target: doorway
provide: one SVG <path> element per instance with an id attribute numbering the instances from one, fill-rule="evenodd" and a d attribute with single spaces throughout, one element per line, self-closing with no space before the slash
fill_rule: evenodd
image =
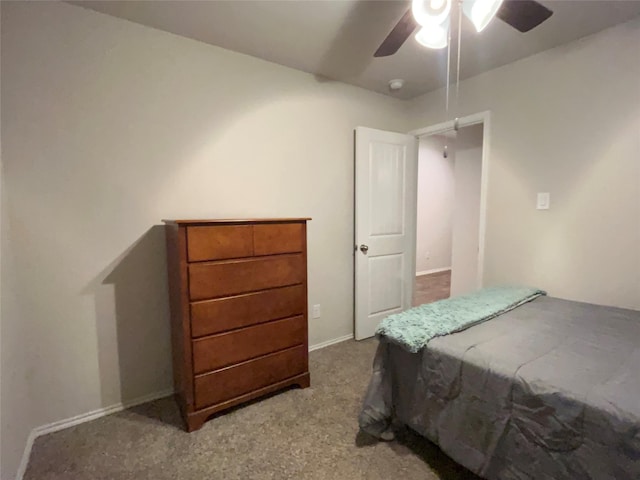
<path id="1" fill-rule="evenodd" d="M 356 127 L 354 165 L 355 169 L 354 279 L 354 331 L 356 340 L 372 337 L 381 319 L 412 307 L 416 281 L 416 247 L 417 193 L 418 139 L 457 130 L 455 140 L 461 143 L 465 126 L 480 124 L 480 166 L 476 161 L 476 175 L 458 175 L 454 164 L 454 176 L 458 195 L 454 197 L 454 210 L 451 222 L 451 249 L 450 266 L 452 274 L 449 287 L 449 294 L 459 294 L 475 290 L 482 285 L 484 254 L 484 239 L 489 150 L 489 111 L 459 119 L 456 124 L 452 121 L 404 134 L 361 127 Z M 474 218 L 457 213 L 457 202 L 465 196 L 474 200 L 476 208 Z M 455 151 L 455 158 L 466 158 L 461 152 Z M 472 187 L 467 180 L 471 178 L 476 180 Z M 458 166 L 467 164 L 460 159 Z"/>
<path id="2" fill-rule="evenodd" d="M 483 193 L 482 184 L 483 179 L 484 125 L 482 121 L 454 129 L 450 128 L 434 133 L 429 132 L 419 136 L 416 215 L 415 271 L 416 275 L 411 303 L 415 306 L 475 291 L 481 286 L 481 235 Z"/>

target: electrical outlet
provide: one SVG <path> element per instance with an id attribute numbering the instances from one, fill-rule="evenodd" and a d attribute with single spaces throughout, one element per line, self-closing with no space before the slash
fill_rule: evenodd
<path id="1" fill-rule="evenodd" d="M 545 210 L 550 208 L 550 193 L 546 192 L 541 192 L 537 194 L 537 198 L 536 207 L 539 210 Z"/>
<path id="2" fill-rule="evenodd" d="M 429 260 L 430 258 L 430 253 L 428 250 L 425 255 L 426 260 Z"/>
<path id="3" fill-rule="evenodd" d="M 312 318 L 317 319 L 315 318 L 320 318 L 321 314 L 320 308 L 320 304 L 317 304 L 312 306 Z"/>

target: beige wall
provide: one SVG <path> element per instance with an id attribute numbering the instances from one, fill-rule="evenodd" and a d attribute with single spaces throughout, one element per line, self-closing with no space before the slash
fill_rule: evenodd
<path id="1" fill-rule="evenodd" d="M 30 355 L 24 368 L 30 398 L 34 398 L 32 424 L 40 425 L 169 388 L 171 380 L 163 230 L 158 226 L 162 218 L 309 216 L 309 303 L 322 305 L 322 318 L 309 321 L 311 345 L 353 333 L 353 129 L 358 125 L 397 131 L 409 130 L 404 102 L 311 75 L 59 2 L 2 4 L 2 144 L 9 198 L 8 215 L 17 275 L 15 279 L 24 331 L 15 335 L 28 338 Z M 13 448 L 2 446 L 8 457 L 4 476 L 18 465 Z M 20 450 L 25 439 L 15 437 Z"/>
<path id="2" fill-rule="evenodd" d="M 10 236 L 10 229 L 7 212 L 8 201 L 4 179 L 4 172 L 0 172 L 1 187 L 2 191 L 0 195 L 1 201 L 0 253 L 1 263 L 0 328 L 0 476 L 2 480 L 13 478 L 24 451 L 28 436 L 32 429 L 37 426 L 32 416 L 33 397 L 29 387 L 28 377 L 33 371 L 34 353 L 31 348 L 27 328 L 19 311 L 15 278 L 16 274 L 15 263 L 11 253 Z"/>
<path id="3" fill-rule="evenodd" d="M 417 192 L 417 224 L 416 247 L 416 272 L 421 272 L 451 267 L 452 235 L 453 207 L 454 203 L 454 156 L 450 154 L 446 160 L 443 156 L 443 150 L 446 139 L 440 136 L 420 137 L 419 146 Z"/>
<path id="4" fill-rule="evenodd" d="M 15 284 L 15 264 L 11 253 L 7 190 L 5 186 L 5 176 L 2 158 L 0 158 L 0 334 L 0 479 L 9 480 L 13 478 L 25 448 L 30 431 L 36 426 L 31 415 L 32 398 L 29 391 L 27 377 L 30 373 L 28 362 L 30 350 L 26 329 L 18 308 Z M 0 145 L 0 152 L 4 153 L 4 145 Z"/>
<path id="5" fill-rule="evenodd" d="M 640 20 L 636 20 L 466 80 L 460 86 L 460 116 L 491 109 L 491 149 L 488 191 L 485 284 L 516 282 L 540 286 L 556 296 L 583 301 L 640 309 L 640 109 Z M 411 124 L 414 129 L 444 121 L 444 96 L 441 90 L 416 99 L 411 105 Z M 551 209 L 543 212 L 535 209 L 536 192 L 551 192 Z"/>

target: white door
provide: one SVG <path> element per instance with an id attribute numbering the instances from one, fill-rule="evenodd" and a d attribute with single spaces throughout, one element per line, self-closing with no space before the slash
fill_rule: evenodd
<path id="1" fill-rule="evenodd" d="M 417 141 L 414 136 L 359 127 L 356 130 L 355 174 L 355 337 L 358 340 L 373 336 L 378 323 L 388 315 L 410 308 L 412 301 L 413 285 L 415 278 L 415 244 Z"/>

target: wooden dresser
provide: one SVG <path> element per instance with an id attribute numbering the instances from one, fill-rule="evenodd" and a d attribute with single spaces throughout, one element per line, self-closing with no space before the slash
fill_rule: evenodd
<path id="1" fill-rule="evenodd" d="M 173 362 L 175 393 L 189 432 L 196 430 L 214 413 L 291 385 L 309 387 L 308 356 L 306 219 L 258 219 L 252 220 L 165 220 L 172 326 Z"/>

